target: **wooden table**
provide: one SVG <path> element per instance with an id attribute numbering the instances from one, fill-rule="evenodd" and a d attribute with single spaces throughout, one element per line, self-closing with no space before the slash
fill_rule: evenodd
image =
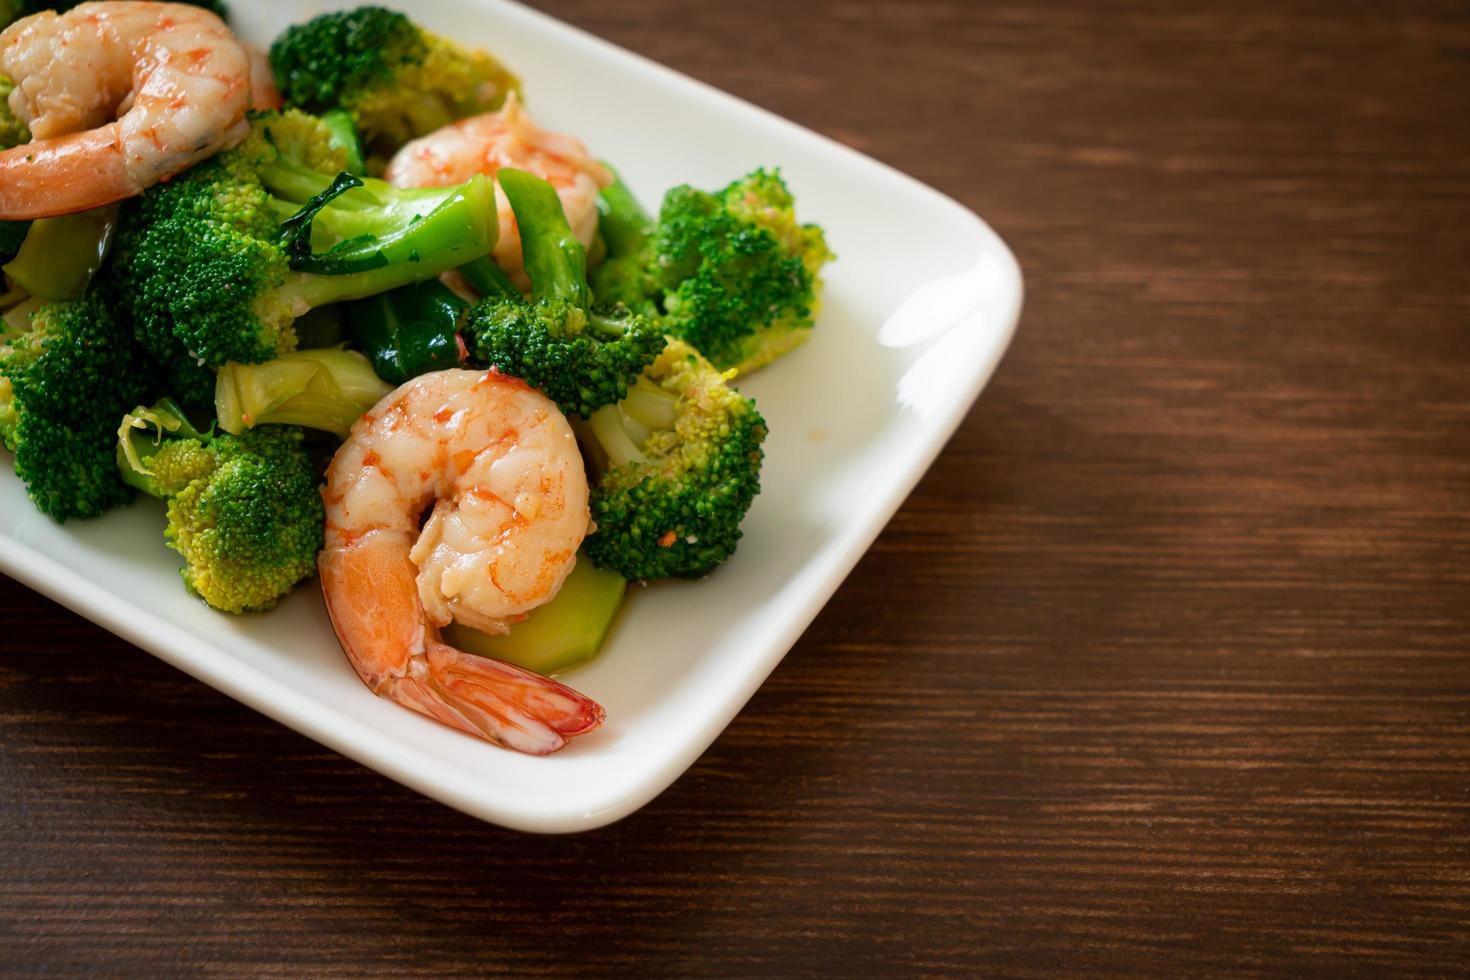
<path id="1" fill-rule="evenodd" d="M 1014 247 L 1027 274 L 1029 302 L 1011 355 L 943 456 L 841 591 L 731 728 L 680 782 L 634 818 L 582 837 L 537 839 L 491 828 L 411 793 L 232 702 L 9 581 L 0 584 L 0 971 L 129 974 L 803 975 L 1268 972 L 1451 973 L 1470 964 L 1470 528 L 1470 20 L 1464 2 L 963 0 L 617 4 L 553 0 L 550 12 L 822 131 L 930 182 L 982 213 Z"/>

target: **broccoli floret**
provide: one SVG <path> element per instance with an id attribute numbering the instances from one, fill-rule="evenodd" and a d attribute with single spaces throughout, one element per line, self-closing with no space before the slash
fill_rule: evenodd
<path id="1" fill-rule="evenodd" d="M 293 425 L 328 431 L 345 440 L 354 421 L 393 389 L 374 373 L 373 365 L 363 353 L 337 348 L 295 351 L 272 361 L 256 365 L 228 364 L 218 372 L 214 405 L 220 428 L 235 435 L 260 425 Z"/>
<path id="2" fill-rule="evenodd" d="M 200 431 L 193 427 L 176 404 L 164 400 L 150 408 L 138 407 L 124 418 L 121 428 L 114 426 L 115 468 L 129 484 L 167 502 L 166 542 L 186 559 L 181 572 L 186 587 L 216 609 L 233 614 L 267 610 L 314 570 L 316 556 L 323 544 L 324 510 L 319 491 L 320 475 L 302 444 L 302 430 L 282 425 L 234 436 Z"/>
<path id="3" fill-rule="evenodd" d="M 530 302 L 514 291 L 482 299 L 471 311 L 463 329 L 473 360 L 524 380 L 545 392 L 568 415 L 590 416 L 597 408 L 621 400 L 629 385 L 663 348 L 666 338 L 651 320 L 623 310 L 589 309 L 585 251 L 570 229 L 558 196 L 549 183 L 524 171 L 503 168 L 497 176 L 518 221 L 525 265 L 534 291 Z"/>
<path id="4" fill-rule="evenodd" d="M 129 492 L 119 477 L 113 458 L 117 419 L 146 392 L 153 377 L 126 327 L 117 321 L 107 303 L 94 295 L 80 300 L 48 302 L 32 298 L 11 309 L 0 329 L 0 441 L 15 454 L 15 468 L 37 508 L 59 522 L 71 517 L 92 517 L 129 500 Z"/>
<path id="5" fill-rule="evenodd" d="M 708 573 L 732 554 L 741 535 L 740 524 L 757 493 L 767 427 L 753 402 L 726 385 L 727 378 L 688 344 L 673 338 L 622 402 L 602 408 L 576 427 L 599 474 L 591 492 L 591 513 L 597 529 L 583 544 L 594 563 L 631 579 L 696 578 Z"/>
<path id="6" fill-rule="evenodd" d="M 478 176 L 457 187 L 399 190 L 383 182 L 339 173 L 346 156 L 318 119 L 295 111 L 257 115 L 245 142 L 156 187 L 125 206 L 111 261 L 109 290 L 129 316 L 143 346 L 168 368 L 172 394 L 193 409 L 212 403 L 213 369 L 228 362 L 259 363 L 295 349 L 294 319 L 315 306 L 366 296 L 428 278 L 489 252 L 498 233 L 490 178 Z"/>
<path id="7" fill-rule="evenodd" d="M 519 90 L 519 81 L 488 52 L 469 49 L 417 26 L 404 13 L 368 5 L 350 11 L 325 14 L 286 30 L 270 47 L 270 64 L 286 104 L 318 113 L 339 106 L 349 113 L 369 150 L 387 157 L 406 142 L 460 118 L 499 109 L 509 92 Z"/>
<path id="8" fill-rule="evenodd" d="M 833 257 L 818 226 L 796 222 L 793 199 L 779 172 L 761 169 L 712 194 L 684 185 L 667 192 L 655 229 L 639 222 L 637 204 L 616 184 L 602 193 L 602 226 L 610 256 L 592 280 L 599 299 L 622 302 L 634 310 L 651 301 L 662 311 L 664 330 L 691 343 L 717 367 L 746 373 L 772 361 L 808 340 L 817 310 L 821 267 Z"/>

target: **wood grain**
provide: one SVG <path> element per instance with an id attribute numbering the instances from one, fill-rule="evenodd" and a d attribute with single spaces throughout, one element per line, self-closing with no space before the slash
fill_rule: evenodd
<path id="1" fill-rule="evenodd" d="M 684 976 L 1179 974 L 1455 975 L 1470 967 L 1470 230 L 1470 8 L 1463 2 L 958 0 L 604 4 L 554 0 L 547 11 L 811 126 L 929 181 L 984 215 L 1014 245 L 1028 277 L 1028 306 L 1013 351 L 945 454 L 821 617 L 735 723 L 683 780 L 634 818 L 578 838 L 532 838 L 490 828 L 421 798 L 258 716 L 6 580 L 0 590 L 0 973 L 41 974 Z"/>

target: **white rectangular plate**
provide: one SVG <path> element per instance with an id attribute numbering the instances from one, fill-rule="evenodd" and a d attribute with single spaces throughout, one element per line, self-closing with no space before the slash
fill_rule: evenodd
<path id="1" fill-rule="evenodd" d="M 1001 240 L 970 211 L 900 173 L 779 118 L 525 8 L 494 0 L 422 0 L 413 14 L 430 28 L 492 49 L 520 73 L 539 123 L 580 136 L 597 156 L 614 162 L 642 201 L 655 207 L 665 188 L 682 182 L 714 188 L 760 165 L 779 165 L 796 194 L 802 218 L 824 225 L 835 253 L 818 326 L 810 343 L 740 386 L 756 399 L 771 428 L 762 485 L 737 556 L 703 582 L 658 584 L 635 593 L 600 658 L 565 679 L 607 707 L 607 725 L 552 757 L 534 758 L 492 747 L 371 695 L 356 678 L 335 641 L 314 583 L 304 586 L 270 614 L 240 618 L 218 615 L 184 593 L 176 555 L 163 546 L 161 506 L 146 500 L 97 521 L 55 525 L 30 507 L 8 461 L 0 469 L 0 569 L 190 674 L 326 745 L 438 800 L 489 821 L 528 831 L 564 832 L 596 828 L 636 810 L 675 780 L 722 731 L 815 617 L 938 453 L 1001 359 L 1018 319 L 1022 293 L 1019 267 Z M 249 39 L 266 43 L 283 27 L 336 5 L 262 2 L 233 4 L 237 27 Z"/>

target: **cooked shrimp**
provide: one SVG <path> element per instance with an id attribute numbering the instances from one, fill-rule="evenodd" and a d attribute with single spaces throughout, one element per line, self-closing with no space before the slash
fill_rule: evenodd
<path id="1" fill-rule="evenodd" d="M 513 92 L 499 111 L 460 120 L 403 146 L 388 164 L 386 179 L 397 187 L 433 187 L 459 184 L 476 174 L 494 175 L 503 167 L 522 169 L 542 177 L 556 188 L 571 229 L 584 246 L 591 245 L 598 229 L 597 192 L 612 183 L 612 174 L 589 155 L 584 145 L 573 137 L 542 130 L 532 122 Z M 518 229 L 509 204 L 497 185 L 497 202 L 499 209 L 499 237 L 492 256 L 501 268 L 523 291 L 531 286 L 524 271 Z"/>
<path id="2" fill-rule="evenodd" d="M 273 72 L 270 65 L 268 51 L 261 46 L 241 41 L 249 57 L 251 66 L 251 84 L 250 109 L 256 111 L 280 110 L 284 104 L 283 98 L 275 83 Z"/>
<path id="3" fill-rule="evenodd" d="M 252 75 L 249 56 L 227 26 L 215 14 L 191 5 L 122 0 L 83 3 L 65 13 L 43 12 L 18 20 L 0 33 L 0 71 L 14 81 L 10 107 L 31 130 L 33 142 L 0 152 L 0 221 L 40 218 L 86 210 L 130 197 L 243 139 L 249 128 L 244 116 L 250 99 Z"/>
<path id="4" fill-rule="evenodd" d="M 326 545 L 319 562 L 323 591 L 334 628 L 353 667 L 371 690 L 459 729 L 524 752 L 546 754 L 602 723 L 603 708 L 562 684 L 516 667 L 462 652 L 440 642 L 439 630 L 453 619 L 480 630 L 501 632 L 558 593 L 589 525 L 588 491 L 582 459 L 568 422 L 551 401 L 522 382 L 493 372 L 446 370 L 412 379 L 361 417 L 329 466 L 324 497 L 327 512 Z M 433 505 L 421 531 L 420 516 Z"/>

